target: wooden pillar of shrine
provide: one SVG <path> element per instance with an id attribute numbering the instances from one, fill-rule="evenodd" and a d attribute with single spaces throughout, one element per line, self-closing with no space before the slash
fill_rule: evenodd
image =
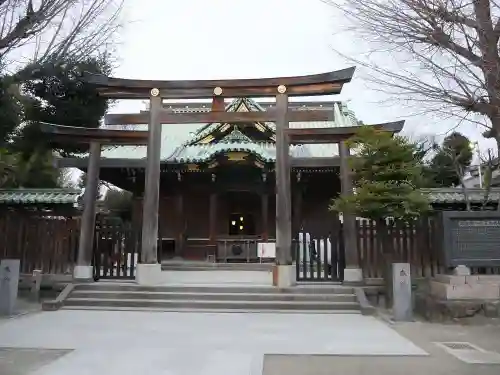
<path id="1" fill-rule="evenodd" d="M 184 196 L 182 191 L 178 191 L 175 198 L 176 214 L 176 231 L 175 252 L 175 256 L 182 256 L 183 251 L 184 247 L 185 229 L 184 204 Z"/>
<path id="2" fill-rule="evenodd" d="M 88 281 L 93 279 L 93 268 L 91 264 L 93 249 L 95 227 L 96 205 L 96 199 L 98 194 L 99 180 L 99 162 L 101 154 L 101 144 L 93 141 L 90 145 L 88 169 L 87 170 L 87 177 L 83 200 L 83 211 L 80 230 L 79 244 L 75 268 L 74 269 L 74 280 Z"/>
<path id="3" fill-rule="evenodd" d="M 285 132 L 289 126 L 288 115 L 288 97 L 285 86 L 281 85 L 278 88 L 278 93 L 276 97 L 276 112 L 277 116 L 276 127 L 276 161 L 275 165 L 276 185 L 276 266 L 273 273 L 273 285 L 280 287 L 286 287 L 295 283 L 295 273 L 291 266 L 292 262 L 292 258 L 291 254 L 292 248 L 291 198 L 290 160 L 289 155 L 289 142 L 288 137 Z"/>
<path id="4" fill-rule="evenodd" d="M 139 284 L 155 284 L 161 281 L 161 266 L 158 262 L 158 219 L 159 197 L 160 175 L 161 139 L 161 129 L 160 116 L 162 108 L 162 101 L 159 90 L 155 88 L 151 90 L 150 101 L 150 114 L 148 130 L 147 162 L 146 167 L 145 189 L 143 205 L 142 237 L 140 263 L 137 268 L 137 280 Z"/>
<path id="5" fill-rule="evenodd" d="M 293 192 L 293 198 L 292 211 L 293 215 L 292 217 L 293 221 L 292 230 L 292 237 L 296 237 L 299 233 L 302 225 L 302 202 L 303 198 L 302 194 L 303 194 L 299 179 L 300 178 L 300 174 L 296 177 L 298 178 L 297 185 Z"/>
<path id="6" fill-rule="evenodd" d="M 209 240 L 211 245 L 216 245 L 217 241 L 217 207 L 218 197 L 216 192 L 212 191 L 210 195 L 209 206 Z"/>
<path id="7" fill-rule="evenodd" d="M 261 234 L 263 242 L 267 242 L 269 237 L 268 231 L 269 205 L 269 196 L 266 190 L 261 193 L 261 212 L 262 218 L 261 216 L 262 224 L 262 232 Z"/>
<path id="8" fill-rule="evenodd" d="M 363 278 L 362 272 L 359 261 L 357 243 L 356 222 L 356 218 L 353 214 L 343 213 L 343 229 L 345 256 L 345 261 L 346 265 L 344 271 L 344 282 L 361 282 Z M 353 194 L 352 172 L 348 164 L 348 160 L 350 153 L 349 149 L 344 140 L 339 143 L 340 168 L 341 190 L 341 194 L 345 196 Z"/>

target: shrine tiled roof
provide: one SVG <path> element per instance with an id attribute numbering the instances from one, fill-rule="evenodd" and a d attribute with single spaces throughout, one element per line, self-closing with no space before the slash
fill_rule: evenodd
<path id="1" fill-rule="evenodd" d="M 234 126 L 231 124 L 211 123 L 200 126 L 196 124 L 187 124 L 179 125 L 184 129 L 182 133 L 177 132 L 174 137 L 168 129 L 176 125 L 164 125 L 162 131 L 161 161 L 166 162 L 170 161 L 177 162 L 196 162 L 203 161 L 219 153 L 230 151 L 245 151 L 255 154 L 265 161 L 274 161 L 276 153 L 274 139 L 266 141 L 256 141 L 249 138 L 236 128 L 225 137 L 217 142 L 201 142 L 205 138 L 223 127 Z M 340 102 L 319 104 L 314 102 L 308 103 L 302 102 L 292 110 L 304 110 L 313 109 L 333 110 L 335 121 L 299 122 L 292 122 L 288 125 L 292 128 L 312 128 L 354 126 L 360 125 L 353 112 L 344 104 Z M 290 146 L 290 155 L 294 157 L 329 157 L 338 155 L 338 148 L 336 144 L 312 144 L 310 145 Z M 145 159 L 147 152 L 146 146 L 112 146 L 102 150 L 102 158 L 131 159 Z M 234 100 L 226 106 L 226 111 L 264 111 L 272 106 L 272 103 L 261 104 L 249 98 L 239 98 Z M 270 134 L 275 134 L 275 124 L 270 122 L 256 124 Z M 204 106 L 203 108 L 183 108 L 182 111 L 206 111 L 210 108 Z M 147 124 L 134 127 L 138 130 L 147 130 Z"/>
<path id="2" fill-rule="evenodd" d="M 454 188 L 442 188 L 422 189 L 423 192 L 427 194 L 431 203 L 440 203 L 444 204 L 461 203 L 465 202 L 465 197 L 462 188 L 458 187 Z M 485 189 L 477 188 L 468 188 L 467 191 L 468 200 L 472 203 L 480 203 L 484 201 Z M 498 202 L 500 199 L 500 188 L 492 188 L 488 195 L 488 200 L 491 202 Z"/>
<path id="3" fill-rule="evenodd" d="M 67 189 L 38 189 L 21 188 L 17 189 L 0 189 L 0 204 L 73 204 L 77 203 L 78 199 L 81 194 L 81 190 Z"/>
<path id="4" fill-rule="evenodd" d="M 235 127 L 232 132 L 225 136 L 222 140 L 213 144 L 205 144 L 189 145 L 178 149 L 170 158 L 171 160 L 182 163 L 185 162 L 203 162 L 208 160 L 220 153 L 224 153 L 229 151 L 240 152 L 247 152 L 255 154 L 262 160 L 266 162 L 271 162 L 275 160 L 276 156 L 276 148 L 274 143 L 268 142 L 255 142 L 240 131 Z M 304 157 L 310 156 L 305 151 L 305 146 L 290 146 L 290 155 Z"/>

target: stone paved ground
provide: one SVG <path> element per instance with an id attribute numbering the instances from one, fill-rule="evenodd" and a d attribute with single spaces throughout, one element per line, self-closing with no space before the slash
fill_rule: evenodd
<path id="1" fill-rule="evenodd" d="M 0 375 L 27 375 L 39 368 L 52 362 L 58 359 L 69 352 L 68 350 L 40 349 L 5 348 L 0 348 Z"/>
<path id="2" fill-rule="evenodd" d="M 287 316 L 268 314 L 192 314 L 182 317 L 172 313 L 79 312 L 67 311 L 38 313 L 36 304 L 26 303 L 21 312 L 28 313 L 13 319 L 0 320 L 0 360 L 0 375 L 47 375 L 70 374 L 75 375 L 100 373 L 125 375 L 132 374 L 176 375 L 201 374 L 261 375 L 278 375 L 367 375 L 375 373 L 386 375 L 429 375 L 500 375 L 500 365 L 466 364 L 433 343 L 454 341 L 469 342 L 482 348 L 500 353 L 500 325 L 467 326 L 432 324 L 422 322 L 389 324 L 384 319 L 373 324 L 373 318 L 358 316 Z M 418 354 L 418 350 L 410 341 L 427 352 L 430 356 L 367 356 L 354 354 L 391 353 L 398 346 L 399 354 Z M 293 334 L 287 334 L 286 329 L 292 330 Z M 125 329 L 117 329 L 125 323 Z"/>
<path id="3" fill-rule="evenodd" d="M 42 306 L 41 303 L 33 302 L 26 298 L 18 298 L 14 314 L 14 318 L 17 317 L 27 314 L 38 312 L 42 310 Z M 9 317 L 1 316 L 0 314 L 0 322 L 13 317 Z M 2 375 L 1 372 L 0 375 Z"/>
<path id="4" fill-rule="evenodd" d="M 199 374 L 262 375 L 263 355 L 267 353 L 284 354 L 345 354 L 355 355 L 380 354 L 403 355 L 427 355 L 422 350 L 375 318 L 354 314 L 250 314 L 240 313 L 218 314 L 90 311 L 62 311 L 32 314 L 0 323 L 0 347 L 34 349 L 75 349 L 57 360 L 40 367 L 29 375 L 85 375 L 89 374 L 124 375 L 180 375 Z M 1 371 L 0 375 L 12 375 Z"/>
<path id="5" fill-rule="evenodd" d="M 433 343 L 436 342 L 469 342 L 486 350 L 500 353 L 500 328 L 499 324 L 479 326 L 469 326 L 434 324 L 419 322 L 414 323 L 401 323 L 391 324 L 392 328 L 405 337 L 409 339 L 431 355 L 424 357 L 381 357 L 345 356 L 286 356 L 266 355 L 264 361 L 264 375 L 334 375 L 338 374 L 347 375 L 370 375 L 375 373 L 386 375 L 399 375 L 403 374 L 412 375 L 430 374 L 435 375 L 500 375 L 500 365 L 468 364 L 461 361 Z"/>

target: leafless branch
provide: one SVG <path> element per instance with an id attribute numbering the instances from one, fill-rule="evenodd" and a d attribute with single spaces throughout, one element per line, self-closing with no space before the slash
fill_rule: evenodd
<path id="1" fill-rule="evenodd" d="M 77 59 L 106 49 L 115 39 L 116 34 L 120 27 L 120 14 L 124 0 L 0 0 L 0 61 L 10 62 L 14 60 L 14 55 L 22 53 L 26 58 L 22 62 L 23 66 L 49 61 L 57 62 L 67 56 Z"/>
<path id="2" fill-rule="evenodd" d="M 487 127 L 489 137 L 494 138 L 500 147 L 500 59 L 499 54 L 500 20 L 500 8 L 495 0 L 345 0 L 341 3 L 333 0 L 321 0 L 339 10 L 350 25 L 348 29 L 369 46 L 369 52 L 360 57 L 352 58 L 339 51 L 342 56 L 371 71 L 369 81 L 380 90 L 433 110 L 440 107 L 440 111 L 474 113 L 488 120 L 478 122 Z"/>

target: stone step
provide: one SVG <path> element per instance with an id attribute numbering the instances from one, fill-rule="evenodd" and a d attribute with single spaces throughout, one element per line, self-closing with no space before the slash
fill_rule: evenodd
<path id="1" fill-rule="evenodd" d="M 97 283 L 79 284 L 75 285 L 74 291 L 92 291 L 127 292 L 129 291 L 174 293 L 174 292 L 207 294 L 220 293 L 241 293 L 264 294 L 354 294 L 353 287 L 346 287 L 338 285 L 313 285 L 309 286 L 303 285 L 289 288 L 279 289 L 269 286 L 222 285 L 179 285 L 157 286 L 141 286 L 133 283 L 99 282 Z"/>
<path id="2" fill-rule="evenodd" d="M 273 263 L 220 263 L 198 262 L 162 262 L 161 267 L 163 271 L 221 271 L 225 270 L 232 271 L 264 271 L 271 272 L 273 267 Z"/>
<path id="3" fill-rule="evenodd" d="M 239 309 L 217 309 L 195 308 L 197 309 L 189 308 L 169 308 L 147 307 L 128 307 L 106 306 L 65 306 L 61 309 L 68 310 L 104 311 L 131 311 L 154 312 L 162 313 L 163 312 L 203 313 L 214 313 L 218 314 L 225 313 L 250 313 L 273 314 L 277 313 L 288 314 L 361 314 L 360 309 L 346 310 L 294 310 L 250 309 L 243 310 Z"/>
<path id="4" fill-rule="evenodd" d="M 118 291 L 96 290 L 76 290 L 71 294 L 71 298 L 88 298 L 111 299 L 126 299 L 130 300 L 134 299 L 155 300 L 210 300 L 233 301 L 313 301 L 318 302 L 322 301 L 339 302 L 356 302 L 356 296 L 353 294 L 315 294 L 307 293 L 303 294 L 295 293 L 208 293 L 179 291 L 173 292 L 155 291 L 151 292 L 137 291 Z"/>
<path id="5" fill-rule="evenodd" d="M 358 310 L 360 305 L 356 302 L 305 301 L 245 301 L 211 300 L 162 300 L 140 299 L 127 299 L 123 298 L 115 299 L 87 298 L 79 298 L 71 296 L 64 303 L 65 306 L 90 306 L 113 307 L 167 308 L 170 309 L 184 308 L 195 309 L 211 309 L 250 310 L 254 309 L 259 310 L 320 310 L 324 311 L 343 310 Z"/>

